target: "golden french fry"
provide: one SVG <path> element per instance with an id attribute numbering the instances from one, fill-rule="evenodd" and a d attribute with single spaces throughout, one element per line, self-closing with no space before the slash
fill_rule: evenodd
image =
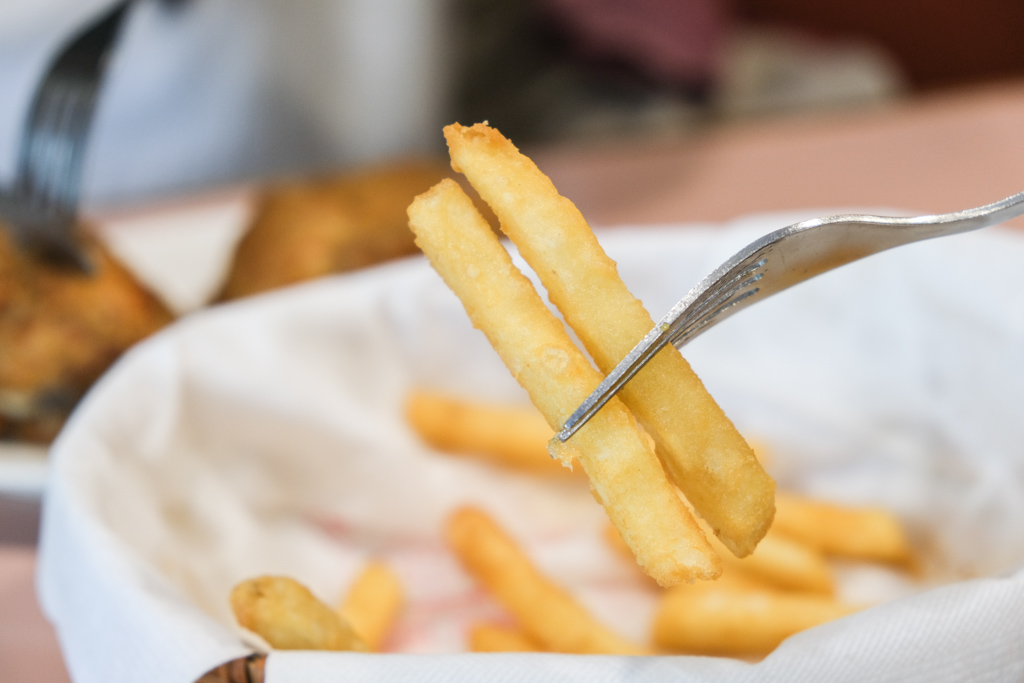
<path id="1" fill-rule="evenodd" d="M 469 127 L 454 124 L 444 128 L 454 170 L 461 172 L 498 217 L 501 227 L 540 278 L 551 299 L 604 373 L 608 373 L 654 326 L 654 320 L 618 277 L 616 265 L 604 252 L 578 209 L 557 191 L 549 178 L 497 131 L 482 123 Z M 618 394 L 654 438 L 665 469 L 728 548 L 740 557 L 751 553 L 772 522 L 774 485 L 749 447 L 677 350 L 668 344 Z"/>
<path id="2" fill-rule="evenodd" d="M 406 404 L 406 419 L 423 440 L 436 449 L 450 453 L 470 455 L 495 464 L 540 474 L 562 475 L 580 472 L 580 469 L 570 470 L 549 455 L 547 445 L 554 432 L 533 406 L 509 406 L 467 401 L 437 393 L 418 390 L 411 392 Z"/>
<path id="3" fill-rule="evenodd" d="M 744 558 L 737 558 L 726 552 L 720 552 L 723 565 L 723 576 L 716 581 L 721 585 L 721 578 L 739 576 L 750 579 L 763 588 L 813 592 L 829 595 L 834 594 L 835 586 L 831 568 L 820 552 L 770 530 L 752 554 Z M 605 535 L 610 545 L 621 554 L 632 556 L 614 527 L 608 526 Z M 716 545 L 717 540 L 711 537 L 712 547 Z"/>
<path id="4" fill-rule="evenodd" d="M 402 586 L 397 576 L 382 562 L 371 562 L 363 571 L 352 585 L 342 603 L 338 608 L 338 612 L 351 626 L 372 651 L 379 651 L 391 627 L 397 618 L 403 606 L 404 596 Z"/>
<path id="5" fill-rule="evenodd" d="M 750 555 L 740 558 L 725 552 L 718 539 L 709 534 L 712 546 L 720 553 L 724 568 L 730 568 L 766 582 L 773 587 L 790 590 L 806 591 L 830 595 L 834 593 L 835 587 L 832 569 L 823 554 L 815 549 L 780 533 L 772 527 Z M 698 517 L 697 522 L 708 534 L 707 523 Z"/>
<path id="6" fill-rule="evenodd" d="M 843 506 L 790 494 L 780 494 L 777 499 L 777 511 L 773 528 L 780 533 L 800 541 L 827 554 L 846 558 L 902 564 L 912 563 L 913 554 L 901 524 L 890 512 L 880 508 Z"/>
<path id="7" fill-rule="evenodd" d="M 547 650 L 555 652 L 586 654 L 646 654 L 646 650 L 625 640 L 598 622 L 566 592 L 542 575 L 516 543 L 484 512 L 473 508 L 463 508 L 452 515 L 447 523 L 446 536 L 449 545 L 462 564 L 515 618 L 526 634 Z"/>
<path id="8" fill-rule="evenodd" d="M 275 576 L 263 576 L 241 582 L 233 589 L 230 596 L 231 607 L 239 624 L 260 636 L 276 649 L 346 650 L 366 651 L 367 647 L 346 622 L 332 609 L 320 601 L 303 585 L 291 578 Z"/>
<path id="9" fill-rule="evenodd" d="M 527 278 L 515 268 L 509 255 L 456 182 L 447 179 L 417 198 L 409 208 L 410 226 L 416 235 L 416 241 L 443 279 L 462 301 L 473 324 L 487 336 L 494 348 L 552 428 L 562 422 L 602 379 L 571 341 L 562 325 L 547 308 Z M 566 450 L 579 461 L 590 480 L 591 489 L 645 571 L 661 584 L 666 586 L 701 578 L 712 578 L 720 573 L 720 561 L 663 472 L 660 462 L 648 447 L 631 414 L 618 400 L 613 400 L 576 435 Z"/>
<path id="10" fill-rule="evenodd" d="M 486 623 L 481 623 L 472 627 L 469 634 L 469 644 L 471 652 L 520 652 L 543 651 L 542 647 L 519 628 Z"/>
<path id="11" fill-rule="evenodd" d="M 671 651 L 708 655 L 760 655 L 768 653 L 786 638 L 802 630 L 855 612 L 858 608 L 840 603 L 829 597 L 800 593 L 776 591 L 745 587 L 726 575 L 718 581 L 675 587 L 666 592 L 658 606 L 653 625 L 653 639 L 656 646 Z"/>
<path id="12" fill-rule="evenodd" d="M 747 438 L 747 442 L 761 466 L 766 469 L 770 468 L 774 458 L 772 450 L 766 442 L 756 439 Z"/>

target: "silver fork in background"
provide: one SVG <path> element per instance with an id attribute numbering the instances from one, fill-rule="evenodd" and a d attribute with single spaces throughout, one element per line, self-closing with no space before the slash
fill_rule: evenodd
<path id="1" fill-rule="evenodd" d="M 89 272 L 90 265 L 75 237 L 79 190 L 85 150 L 95 105 L 110 51 L 114 44 L 127 11 L 129 0 L 118 3 L 95 21 L 70 39 L 57 54 L 36 91 L 23 132 L 15 180 L 12 189 L 0 193 L 0 216 L 8 225 L 21 246 L 35 256 L 51 264 Z"/>
<path id="2" fill-rule="evenodd" d="M 1024 192 L 982 207 L 946 214 L 894 218 L 866 215 L 840 215 L 807 220 L 773 232 L 746 246 L 697 284 L 623 359 L 569 418 L 556 437 L 563 442 L 574 434 L 658 352 L 668 343 L 680 348 L 722 320 L 767 297 L 829 270 L 894 247 L 926 239 L 962 233 L 994 225 L 1024 214 L 1024 196 Z"/>

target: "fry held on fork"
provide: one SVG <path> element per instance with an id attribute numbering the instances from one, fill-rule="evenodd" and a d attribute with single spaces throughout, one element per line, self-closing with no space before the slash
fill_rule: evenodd
<path id="1" fill-rule="evenodd" d="M 419 246 L 448 285 L 461 299 L 474 326 L 481 329 L 553 430 L 600 381 L 600 374 L 594 370 L 541 299 L 529 280 L 514 267 L 510 256 L 457 183 L 447 179 L 417 198 L 409 208 L 410 223 Z M 720 573 L 720 561 L 684 504 L 680 501 L 629 411 L 616 399 L 568 444 L 589 478 L 593 492 L 645 571 L 664 586 L 700 579 L 713 578 Z"/>
<path id="2" fill-rule="evenodd" d="M 482 123 L 469 127 L 454 124 L 444 128 L 455 171 L 462 172 L 498 217 L 501 227 L 540 278 L 551 299 L 604 373 L 609 372 L 654 327 L 653 319 L 618 276 L 615 263 L 604 252 L 580 212 L 534 164 L 497 131 Z M 666 347 L 618 393 L 657 443 L 657 453 L 670 476 L 727 547 L 738 556 L 750 554 L 773 520 L 774 481 L 763 470 L 751 449 L 709 394 L 683 357 L 672 347 Z"/>

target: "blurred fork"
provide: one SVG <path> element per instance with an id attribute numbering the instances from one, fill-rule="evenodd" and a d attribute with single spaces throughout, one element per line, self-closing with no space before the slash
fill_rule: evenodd
<path id="1" fill-rule="evenodd" d="M 891 248 L 921 240 L 966 232 L 1001 223 L 1024 213 L 1024 196 L 1023 192 L 1000 201 L 980 207 L 952 213 L 898 218 L 867 215 L 839 215 L 807 220 L 773 232 L 753 242 L 738 252 L 701 281 L 673 307 L 612 371 L 568 419 L 556 438 L 564 442 L 582 426 L 659 351 L 668 343 L 680 348 L 722 320 L 767 297 L 829 270 Z"/>
<path id="2" fill-rule="evenodd" d="M 20 244 L 30 253 L 51 264 L 89 272 L 90 266 L 75 237 L 75 230 L 80 182 L 86 144 L 97 97 L 109 54 L 123 21 L 130 0 L 122 0 L 68 41 L 50 65 L 34 97 L 22 137 L 14 186 L 8 191 L 0 191 L 0 215 L 9 226 Z"/>

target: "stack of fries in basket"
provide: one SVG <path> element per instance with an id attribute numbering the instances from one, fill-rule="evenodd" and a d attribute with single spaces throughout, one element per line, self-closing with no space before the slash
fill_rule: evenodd
<path id="1" fill-rule="evenodd" d="M 413 393 L 406 408 L 409 425 L 432 447 L 450 453 L 468 454 L 542 476 L 582 471 L 609 518 L 608 542 L 662 587 L 648 644 L 631 643 L 597 620 L 562 587 L 545 577 L 505 531 L 481 509 L 463 508 L 450 515 L 444 536 L 461 565 L 511 614 L 515 627 L 479 623 L 467 636 L 468 648 L 477 651 L 538 651 L 597 654 L 646 654 L 668 652 L 753 656 L 764 655 L 793 633 L 859 609 L 836 599 L 829 556 L 909 567 L 912 557 L 902 529 L 892 516 L 881 510 L 848 508 L 779 493 L 755 454 L 674 347 L 664 349 L 578 433 L 562 445 L 552 433 L 654 324 L 649 314 L 625 286 L 578 210 L 526 156 L 486 123 L 465 127 L 455 124 L 445 129 L 454 170 L 461 172 L 498 217 L 502 229 L 537 274 L 549 296 L 601 372 L 594 368 L 510 257 L 489 225 L 456 181 L 445 179 L 415 199 L 407 211 L 417 244 L 464 305 L 475 327 L 482 330 L 537 409 L 483 405 L 425 391 Z M 377 651 L 401 609 L 402 587 L 386 566 L 373 563 L 355 584 L 342 605 L 332 610 L 291 578 L 262 577 L 241 583 L 230 596 L 239 623 L 281 648 Z"/>

